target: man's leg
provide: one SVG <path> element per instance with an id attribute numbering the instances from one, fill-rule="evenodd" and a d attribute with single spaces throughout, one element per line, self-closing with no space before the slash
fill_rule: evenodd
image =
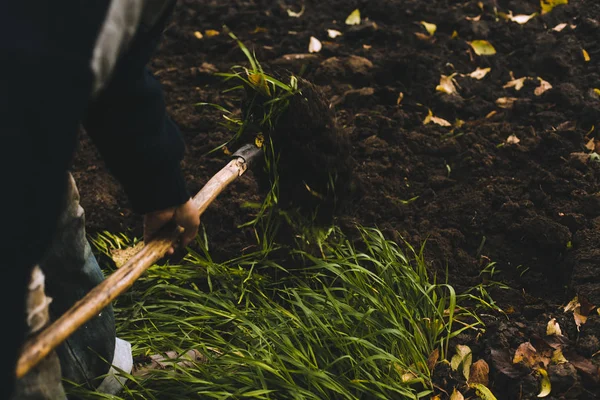
<path id="1" fill-rule="evenodd" d="M 64 390 L 61 380 L 61 370 L 59 361 L 56 352 L 53 351 L 36 365 L 25 375 L 16 382 L 15 390 L 10 400 L 66 400 L 66 396 Z M 45 295 L 45 278 L 40 268 L 36 266 L 32 272 L 30 282 L 28 286 L 28 292 L 26 304 L 26 319 L 30 337 L 33 337 L 48 325 L 50 321 L 48 304 L 52 301 Z"/>
<path id="2" fill-rule="evenodd" d="M 77 301 L 83 297 L 92 289 L 104 280 L 104 275 L 97 262 L 86 236 L 84 211 L 79 202 L 80 198 L 73 176 L 68 174 L 68 187 L 63 210 L 54 239 L 48 254 L 40 265 L 46 276 L 46 292 L 52 299 L 50 306 L 50 315 L 53 320 L 61 316 Z M 128 343 L 116 340 L 115 321 L 112 306 L 109 305 L 96 316 L 83 325 L 56 349 L 62 369 L 63 379 L 79 384 L 84 384 L 91 388 L 98 387 L 108 372 L 115 357 L 123 361 L 118 366 L 126 371 L 131 360 L 131 349 Z M 115 348 L 120 350 L 120 354 L 115 354 Z"/>

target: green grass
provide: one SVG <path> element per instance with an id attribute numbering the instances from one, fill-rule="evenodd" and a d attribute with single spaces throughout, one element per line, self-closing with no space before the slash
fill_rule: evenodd
<path id="1" fill-rule="evenodd" d="M 444 277 L 439 281 L 424 262 L 423 250 L 388 240 L 378 229 L 359 227 L 352 240 L 336 227 L 320 228 L 311 223 L 311 217 L 275 209 L 278 199 L 277 155 L 269 140 L 265 140 L 265 159 L 273 187 L 261 204 L 245 204 L 254 215 L 246 225 L 256 232 L 257 251 L 223 262 L 213 261 L 206 234 L 200 236 L 181 265 L 155 265 L 115 302 L 118 336 L 132 343 L 135 356 L 150 355 L 172 351 L 182 354 L 191 349 L 199 350 L 206 361 L 182 367 L 173 362 L 171 368 L 150 371 L 144 378 L 129 376 L 129 382 L 119 398 L 79 389 L 71 389 L 83 399 L 320 399 L 412 399 L 429 398 L 433 391 L 430 355 L 438 352 L 441 360 L 447 359 L 450 340 L 465 330 L 484 330 L 483 324 L 477 316 L 477 307 L 495 308 L 483 284 L 458 295 Z M 287 85 L 265 73 L 253 54 L 231 33 L 248 60 L 249 67 L 236 67 L 222 77 L 240 84 L 231 88 L 244 90 L 251 96 L 249 111 L 239 120 L 221 106 L 213 105 L 225 114 L 225 121 L 232 126 L 232 138 L 223 147 L 236 140 L 252 123 L 267 133 L 287 106 L 289 97 L 299 92 L 294 76 Z M 119 249 L 136 243 L 125 236 L 106 233 L 93 239 L 97 252 L 110 255 L 111 249 Z M 293 229 L 296 244 L 284 246 L 278 243 L 278 230 L 283 225 Z M 253 100 L 260 101 L 260 107 L 252 107 Z"/>
<path id="2" fill-rule="evenodd" d="M 433 389 L 427 359 L 437 348 L 441 359 L 447 358 L 449 340 L 463 330 L 484 328 L 472 309 L 467 309 L 464 304 L 478 298 L 472 294 L 456 294 L 452 286 L 430 279 L 421 251 L 389 241 L 377 229 L 359 228 L 361 239 L 353 244 L 337 229 L 333 228 L 320 241 L 322 255 L 317 257 L 306 252 L 291 250 L 297 267 L 287 268 L 278 261 L 276 245 L 220 264 L 211 259 L 206 240 L 199 240 L 200 253 L 191 251 L 181 265 L 154 266 L 126 293 L 117 300 L 118 336 L 133 343 L 134 355 L 149 355 L 174 350 L 181 354 L 190 349 L 198 349 L 208 361 L 183 368 L 178 366 L 154 371 L 141 381 L 133 377 L 120 397 L 107 397 L 115 399 L 245 399 L 407 399 L 428 398 Z M 106 252 L 116 244 L 106 235 L 95 241 Z M 84 391 L 84 398 L 106 398 L 101 395 Z"/>

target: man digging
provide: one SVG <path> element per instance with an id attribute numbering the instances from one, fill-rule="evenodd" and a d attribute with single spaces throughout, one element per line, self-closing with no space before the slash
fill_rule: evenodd
<path id="1" fill-rule="evenodd" d="M 144 239 L 148 240 L 163 225 L 170 221 L 184 228 L 180 245 L 186 245 L 196 236 L 200 218 L 192 204 L 179 166 L 184 148 L 177 127 L 167 118 L 161 87 L 145 67 L 159 41 L 164 25 L 175 4 L 174 0 L 35 1 L 31 2 L 3 2 L 0 6 L 0 62 L 1 180 L 7 190 L 2 195 L 3 224 L 1 249 L 5 290 L 0 291 L 5 309 L 0 395 L 1 399 L 66 399 L 61 379 L 88 385 L 109 393 L 118 391 L 119 383 L 110 377 L 102 381 L 112 363 L 128 372 L 132 366 L 130 345 L 116 338 L 112 308 L 108 307 L 78 330 L 52 354 L 15 383 L 15 364 L 26 337 L 40 331 L 104 278 L 85 237 L 84 216 L 76 186 L 68 171 L 75 148 L 78 129 L 81 124 L 95 143 L 108 167 L 123 186 L 135 211 L 144 215 Z"/>

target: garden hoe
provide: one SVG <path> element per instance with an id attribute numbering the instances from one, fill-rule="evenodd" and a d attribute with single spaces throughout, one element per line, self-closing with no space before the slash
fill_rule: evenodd
<path id="1" fill-rule="evenodd" d="M 289 106 L 265 132 L 264 146 L 258 146 L 258 142 L 251 136 L 235 144 L 239 149 L 226 166 L 210 179 L 202 189 L 194 196 L 193 201 L 201 215 L 216 197 L 232 182 L 246 171 L 250 165 L 259 162 L 264 166 L 263 171 L 253 174 L 260 190 L 270 190 L 273 177 L 261 172 L 270 171 L 268 165 L 276 164 L 278 192 L 277 205 L 280 209 L 293 209 L 322 221 L 332 216 L 334 205 L 341 205 L 345 194 L 349 192 L 351 165 L 349 140 L 336 125 L 332 110 L 322 92 L 312 83 L 299 78 L 300 91 L 289 99 Z M 182 232 L 182 228 L 165 227 L 156 238 L 150 241 L 136 254 L 38 335 L 26 342 L 17 364 L 16 375 L 20 378 L 86 322 L 95 316 L 135 282 L 148 268 L 165 256 L 166 252 L 177 243 L 179 236 Z M 252 120 L 253 116 L 262 115 L 263 109 L 249 109 L 248 120 Z"/>
<path id="2" fill-rule="evenodd" d="M 22 377 L 39 362 L 64 341 L 81 326 L 99 313 L 122 293 L 132 286 L 135 281 L 150 267 L 166 255 L 168 250 L 176 244 L 183 228 L 168 226 L 159 233 L 125 264 L 118 269 L 76 303 L 64 314 L 39 334 L 25 344 L 17 364 L 16 373 L 17 378 Z M 262 149 L 252 144 L 246 144 L 233 154 L 231 161 L 209 180 L 205 185 L 193 198 L 193 203 L 201 215 L 218 195 L 231 183 L 245 172 L 250 166 L 261 158 L 263 153 Z"/>

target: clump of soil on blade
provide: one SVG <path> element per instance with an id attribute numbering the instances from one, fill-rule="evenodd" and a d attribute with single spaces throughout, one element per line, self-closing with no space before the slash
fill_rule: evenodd
<path id="1" fill-rule="evenodd" d="M 274 116 L 270 126 L 260 123 L 260 119 L 264 116 L 266 104 L 272 99 L 256 93 L 253 89 L 248 90 L 242 108 L 250 119 L 255 131 L 260 130 L 263 135 L 266 156 L 275 158 L 271 162 L 275 164 L 278 189 L 278 208 L 285 210 L 298 210 L 301 214 L 316 217 L 317 222 L 327 222 L 345 205 L 351 185 L 352 175 L 352 163 L 349 138 L 339 128 L 331 107 L 321 88 L 305 79 L 298 78 L 298 90 L 287 99 L 288 103 L 279 115 Z M 269 192 L 274 183 L 274 176 L 264 165 L 262 173 L 254 174 L 263 193 Z M 283 81 L 289 81 L 292 74 L 279 72 L 276 77 Z"/>

